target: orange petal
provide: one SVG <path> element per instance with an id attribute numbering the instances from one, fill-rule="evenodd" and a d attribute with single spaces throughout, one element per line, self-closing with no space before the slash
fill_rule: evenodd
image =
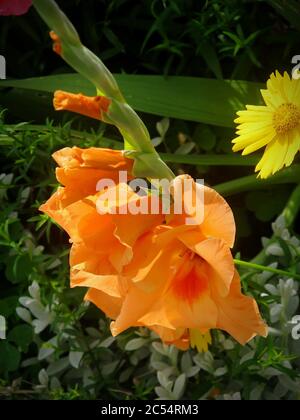
<path id="1" fill-rule="evenodd" d="M 100 169 L 88 168 L 56 168 L 56 175 L 57 179 L 62 185 L 66 186 L 65 190 L 64 199 L 64 206 L 71 204 L 72 202 L 80 200 L 88 196 L 93 195 L 97 193 L 97 185 L 100 180 L 106 179 L 111 180 L 114 182 L 118 182 L 117 175 L 110 172 L 106 172 Z"/>
<path id="2" fill-rule="evenodd" d="M 53 104 L 56 111 L 66 110 L 84 115 L 95 119 L 102 120 L 103 118 L 103 114 L 108 112 L 111 101 L 110 99 L 103 96 L 88 97 L 82 94 L 75 94 L 67 92 L 61 91 L 56 91 L 54 94 Z"/>
<path id="3" fill-rule="evenodd" d="M 77 242 L 72 245 L 70 252 L 70 256 L 71 278 L 72 283 L 72 273 L 76 273 L 80 270 L 94 274 L 99 275 L 107 275 L 116 274 L 116 271 L 105 254 L 105 250 L 101 249 L 97 250 L 97 252 L 93 252 L 82 242 Z"/>
<path id="4" fill-rule="evenodd" d="M 211 238 L 200 242 L 197 241 L 197 234 L 193 230 L 179 234 L 179 238 L 187 247 L 205 260 L 210 265 L 211 269 L 216 275 L 212 276 L 212 282 L 215 278 L 214 285 L 221 296 L 226 296 L 229 292 L 231 283 L 234 275 L 235 269 L 232 255 L 228 246 L 223 240 Z"/>
<path id="5" fill-rule="evenodd" d="M 59 188 L 56 193 L 53 194 L 48 201 L 41 206 L 39 210 L 42 211 L 48 215 L 66 231 L 69 235 L 72 241 L 81 241 L 80 233 L 78 231 L 78 225 L 81 220 L 89 215 L 94 215 L 96 209 L 87 201 L 76 201 L 70 205 L 64 206 L 65 189 Z"/>
<path id="6" fill-rule="evenodd" d="M 122 241 L 125 237 L 127 245 L 133 245 L 135 242 L 141 235 L 162 223 L 163 223 L 164 217 L 162 214 L 145 214 L 141 213 L 137 214 L 131 214 L 128 210 L 128 214 L 119 214 L 127 206 L 127 202 L 124 207 L 124 205 L 119 206 L 119 210 L 112 217 L 114 224 L 115 222 L 116 228 L 114 234 Z M 131 197 L 131 201 L 135 201 L 140 203 L 141 207 L 145 204 L 145 208 L 150 208 L 150 201 L 156 198 L 146 196 L 140 197 L 135 194 Z"/>
<path id="7" fill-rule="evenodd" d="M 214 190 L 208 187 L 204 187 L 204 203 L 205 207 L 204 212 L 204 221 L 201 226 L 201 230 L 207 237 L 211 237 L 223 239 L 227 243 L 229 247 L 233 247 L 235 239 L 236 229 L 234 217 L 231 209 L 227 202 Z"/>
<path id="8" fill-rule="evenodd" d="M 67 147 L 54 153 L 53 157 L 60 167 L 56 171 L 57 180 L 66 187 L 63 195 L 61 192 L 62 208 L 70 204 L 85 197 L 96 193 L 97 185 L 99 181 L 105 179 L 110 180 L 115 183 L 119 183 L 119 171 L 126 171 L 129 180 L 131 177 L 132 160 L 124 158 L 122 152 L 108 149 L 91 148 L 83 149 L 76 147 L 71 148 Z"/>
<path id="9" fill-rule="evenodd" d="M 72 287 L 78 287 L 76 286 L 85 287 L 90 287 L 97 290 L 101 291 L 107 295 L 113 297 L 117 298 L 121 298 L 120 290 L 119 289 L 118 276 L 114 275 L 108 276 L 95 275 L 81 271 L 75 272 L 72 276 Z"/>
<path id="10" fill-rule="evenodd" d="M 174 345 L 181 350 L 187 350 L 189 347 L 189 336 L 187 330 L 183 328 L 171 329 L 158 326 L 155 326 L 151 327 L 151 331 L 152 330 L 157 334 L 158 334 L 162 341 L 166 344 L 170 345 Z"/>
<path id="11" fill-rule="evenodd" d="M 83 161 L 84 166 L 87 166 L 97 168 L 101 168 L 107 170 L 115 171 L 116 169 L 120 170 L 129 171 L 131 170 L 133 164 L 133 160 L 128 158 L 124 157 L 123 151 L 102 148 L 90 147 L 92 148 L 82 149 L 81 157 Z"/>
<path id="12" fill-rule="evenodd" d="M 84 163 L 82 158 L 82 154 L 83 150 L 79 148 L 75 146 L 71 148 L 70 147 L 66 147 L 58 150 L 52 154 L 52 156 L 55 161 L 60 167 L 64 167 L 73 168 L 79 167 Z"/>
<path id="13" fill-rule="evenodd" d="M 122 299 L 107 295 L 107 294 L 99 290 L 91 288 L 92 289 L 89 289 L 85 296 L 85 300 L 92 302 L 94 304 L 106 314 L 109 318 L 114 319 L 117 317 L 120 311 L 122 303 Z"/>
<path id="14" fill-rule="evenodd" d="M 84 167 L 99 169 L 106 171 L 114 171 L 117 169 L 125 171 L 129 171 L 132 167 L 133 163 L 132 159 L 127 159 L 124 155 L 123 151 L 94 147 L 90 147 L 86 149 L 81 149 L 75 146 L 73 147 L 66 147 L 55 152 L 52 156 L 59 166 L 71 168 Z"/>
<path id="15" fill-rule="evenodd" d="M 181 175 L 176 177 L 171 188 L 171 191 L 176 199 L 178 193 L 178 200 L 181 196 L 183 200 L 182 210 L 187 209 L 190 213 L 196 208 L 196 203 L 197 203 L 198 207 L 203 205 L 203 221 L 201 218 L 201 209 L 199 210 L 199 224 L 193 225 L 194 229 L 200 237 L 200 231 L 203 237 L 211 238 L 210 237 L 222 239 L 227 243 L 229 247 L 233 246 L 235 238 L 235 223 L 232 211 L 227 202 L 214 190 L 196 183 L 192 179 L 189 175 Z M 179 226 L 187 223 L 187 215 L 184 211 L 182 214 L 175 214 L 170 219 L 170 226 Z M 193 202 L 184 203 L 185 199 Z M 186 190 L 187 188 L 190 192 L 190 195 Z M 190 216 L 194 218 L 195 214 Z M 185 187 L 185 183 L 187 183 L 186 189 Z M 196 198 L 197 197 L 198 202 L 196 202 Z"/>
<path id="16" fill-rule="evenodd" d="M 134 254 L 134 257 L 130 265 L 124 268 L 124 276 L 128 277 L 130 281 L 148 293 L 154 292 L 158 289 L 162 292 L 164 288 L 169 287 L 169 280 L 171 280 L 176 273 L 181 262 L 181 255 L 185 250 L 185 246 L 176 240 L 167 246 L 163 246 L 160 242 L 160 237 L 156 237 L 151 231 L 148 235 L 144 235 L 137 241 L 133 250 Z"/>
<path id="17" fill-rule="evenodd" d="M 268 329 L 266 325 L 261 318 L 257 304 L 255 300 L 242 294 L 241 291 L 240 279 L 238 273 L 236 272 L 231 286 L 229 295 L 225 297 L 220 297 L 216 294 L 214 295 L 214 299 L 218 307 L 218 316 L 217 327 L 226 331 L 236 339 L 241 344 L 245 344 L 257 335 L 266 337 Z"/>
<path id="18" fill-rule="evenodd" d="M 87 167 L 109 171 L 113 171 L 117 169 L 128 171 L 132 168 L 133 162 L 132 160 L 124 157 L 123 151 L 114 150 L 105 148 L 100 148 L 94 147 L 82 149 L 75 146 L 73 148 L 68 147 L 58 150 L 52 156 L 59 166 L 72 168 L 77 167 Z"/>
<path id="19" fill-rule="evenodd" d="M 140 325 L 139 319 L 143 314 L 149 310 L 155 300 L 156 296 L 153 294 L 147 294 L 143 291 L 136 287 L 132 287 L 125 298 L 120 312 L 115 322 L 111 324 L 111 330 L 113 337 L 119 334 L 128 328 Z"/>
<path id="20" fill-rule="evenodd" d="M 174 250 L 169 248 L 160 253 L 154 261 L 150 258 L 143 259 L 143 253 L 147 253 L 147 241 L 143 238 L 136 243 L 134 251 L 134 258 L 130 264 L 124 270 L 123 275 L 127 276 L 127 280 L 123 280 L 128 283 L 128 288 L 120 314 L 116 321 L 112 326 L 113 335 L 116 335 L 130 327 L 143 324 L 143 318 L 146 314 L 151 312 L 151 309 L 160 298 L 164 291 L 168 289 L 170 281 L 174 273 L 174 267 L 172 267 L 172 262 Z M 172 328 L 172 326 L 166 317 L 160 318 L 159 322 L 144 322 L 146 326 L 155 325 L 160 325 L 168 328 Z M 132 279 L 138 282 L 133 284 Z M 139 255 L 135 254 L 137 250 Z"/>
<path id="21" fill-rule="evenodd" d="M 159 299 L 157 297 L 155 303 L 139 321 L 143 324 L 151 326 L 156 325 L 165 327 L 182 328 L 196 328 L 209 329 L 216 328 L 218 311 L 215 303 L 211 297 L 209 290 L 207 290 L 202 292 L 200 296 L 194 301 L 192 303 L 187 300 L 181 299 L 174 295 L 171 291 L 162 295 Z"/>
<path id="22" fill-rule="evenodd" d="M 115 235 L 116 226 L 111 215 L 100 215 L 94 207 L 93 212 L 82 215 L 81 219 L 77 221 L 77 225 L 73 226 L 74 229 L 77 233 L 77 240 L 82 241 L 89 250 L 90 253 L 106 255 L 115 270 L 120 271 L 124 265 L 129 263 L 132 257 L 132 252 L 130 244 L 128 244 L 126 236 L 121 238 Z M 71 208 L 75 205 L 72 205 Z"/>

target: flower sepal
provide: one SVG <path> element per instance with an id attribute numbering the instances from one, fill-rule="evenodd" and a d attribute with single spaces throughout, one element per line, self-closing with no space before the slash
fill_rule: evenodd
<path id="1" fill-rule="evenodd" d="M 134 150 L 127 150 L 123 153 L 125 157 L 134 159 L 133 172 L 133 176 L 140 178 L 165 179 L 172 180 L 174 177 L 174 175 L 167 165 L 164 163 L 156 152 L 150 153 L 139 152 Z"/>

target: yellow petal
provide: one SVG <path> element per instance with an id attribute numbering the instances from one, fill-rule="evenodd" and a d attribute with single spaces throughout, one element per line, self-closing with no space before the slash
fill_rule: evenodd
<path id="1" fill-rule="evenodd" d="M 192 348 L 197 348 L 198 352 L 207 352 L 208 350 L 208 346 L 213 343 L 212 342 L 212 338 L 209 330 L 207 332 L 203 334 L 200 330 L 196 329 L 190 329 L 190 343 Z"/>

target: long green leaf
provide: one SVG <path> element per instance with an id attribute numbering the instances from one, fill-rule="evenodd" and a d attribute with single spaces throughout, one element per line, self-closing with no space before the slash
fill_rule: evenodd
<path id="1" fill-rule="evenodd" d="M 244 108 L 246 104 L 257 104 L 261 102 L 260 93 L 261 84 L 243 81 L 229 81 L 199 78 L 181 77 L 172 77 L 132 75 L 119 74 L 115 76 L 128 102 L 135 110 L 165 117 L 176 118 L 226 127 L 234 127 L 235 112 Z M 63 74 L 29 79 L 1 81 L 0 87 L 10 87 L 48 92 L 53 92 L 57 90 L 63 90 L 91 95 L 95 94 L 94 86 L 77 74 Z"/>

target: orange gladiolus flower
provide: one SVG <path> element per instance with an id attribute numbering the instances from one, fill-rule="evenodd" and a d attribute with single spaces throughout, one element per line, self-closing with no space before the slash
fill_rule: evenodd
<path id="1" fill-rule="evenodd" d="M 205 351 L 211 342 L 210 329 L 224 329 L 243 345 L 256 335 L 266 336 L 267 329 L 260 316 L 255 300 L 242 294 L 239 277 L 235 269 L 230 249 L 234 244 L 235 224 L 231 209 L 222 197 L 210 188 L 204 187 L 204 219 L 202 223 L 191 225 L 185 223 L 187 214 L 173 214 L 169 216 L 145 214 L 123 214 L 121 210 L 113 214 L 99 214 L 96 202 L 107 190 L 97 192 L 95 186 L 100 176 L 117 176 L 115 168 L 129 168 L 130 163 L 119 152 L 97 149 L 66 148 L 54 155 L 60 166 L 57 171 L 57 179 L 64 184 L 41 209 L 55 219 L 69 234 L 73 244 L 70 257 L 72 287 L 80 286 L 89 287 L 85 299 L 91 301 L 115 321 L 111 324 L 112 334 L 116 335 L 132 326 L 145 326 L 155 331 L 166 344 L 173 344 L 182 349 L 193 347 Z M 132 201 L 150 200 L 150 196 L 140 196 L 133 192 L 127 184 L 120 184 L 112 188 L 123 192 L 123 199 L 108 204 L 119 210 Z M 179 176 L 173 182 L 173 195 L 180 187 L 186 176 Z M 194 182 L 194 191 L 198 188 Z"/>
<path id="2" fill-rule="evenodd" d="M 241 293 L 240 280 L 235 268 L 230 250 L 235 236 L 235 226 L 232 213 L 228 205 L 216 192 L 209 188 L 204 188 L 205 212 L 203 224 L 193 226 L 183 224 L 181 215 L 174 215 L 167 224 L 160 225 L 138 239 L 133 248 L 133 257 L 130 263 L 123 268 L 121 275 L 111 278 L 118 286 L 120 312 L 111 326 L 113 336 L 133 326 L 145 326 L 155 330 L 165 342 L 174 344 L 181 348 L 186 348 L 190 345 L 205 349 L 206 343 L 210 341 L 209 330 L 217 328 L 225 330 L 243 345 L 256 335 L 266 336 L 267 329 L 261 318 L 255 300 Z M 98 306 L 96 291 L 91 299 Z M 178 176 L 177 181 L 184 178 Z M 205 336 L 207 342 L 202 342 Z"/>
<path id="3" fill-rule="evenodd" d="M 55 92 L 53 102 L 56 110 L 66 110 L 117 125 L 126 142 L 138 149 L 129 151 L 136 162 L 133 170 L 133 161 L 125 158 L 122 152 L 97 148 L 81 149 L 77 147 L 63 149 L 52 155 L 58 164 L 56 172 L 57 179 L 62 185 L 40 209 L 55 220 L 68 234 L 72 245 L 70 255 L 70 271 L 71 287 L 88 287 L 85 299 L 92 302 L 114 320 L 111 324 L 111 331 L 114 336 L 131 327 L 144 326 L 156 332 L 165 343 L 173 344 L 182 349 L 193 348 L 206 351 L 212 340 L 209 330 L 222 328 L 243 344 L 257 335 L 265 336 L 268 330 L 261 318 L 256 302 L 242 294 L 239 276 L 235 269 L 231 250 L 235 237 L 235 223 L 231 209 L 224 199 L 212 189 L 204 187 L 203 218 L 197 213 L 199 186 L 187 175 L 175 178 L 170 189 L 172 195 L 170 215 L 164 215 L 165 197 L 163 189 L 160 185 L 154 194 L 146 193 L 147 187 L 141 187 L 141 195 L 137 194 L 127 183 L 119 180 L 120 171 L 124 171 L 131 180 L 133 173 L 152 174 L 156 172 L 168 179 L 173 178 L 173 173 L 161 161 L 152 146 L 148 132 L 143 123 L 125 101 L 113 77 L 100 60 L 82 45 L 75 30 L 70 26 L 65 30 L 59 31 L 61 38 L 54 32 L 49 33 L 54 42 L 53 49 L 96 85 L 98 92 L 103 92 L 108 96 L 88 96 L 60 91 Z M 176 211 L 178 193 L 185 190 L 185 180 L 192 180 L 189 196 L 181 199 L 183 212 Z M 132 203 L 137 209 L 145 207 L 158 209 L 157 213 L 132 212 Z M 53 10 L 53 16 L 49 19 L 42 13 L 43 18 L 51 23 L 58 12 Z M 105 180 L 113 182 L 106 186 L 99 182 Z M 106 212 L 100 212 L 100 204 L 106 208 Z"/>
<path id="4" fill-rule="evenodd" d="M 87 286 L 91 288 L 88 293 L 88 298 L 92 300 L 97 298 L 98 306 L 111 317 L 117 316 L 118 312 L 115 308 L 120 308 L 120 295 L 118 279 L 110 276 L 119 274 L 124 265 L 129 263 L 132 257 L 132 247 L 138 238 L 158 224 L 162 223 L 163 219 L 162 215 L 140 215 L 122 214 L 121 207 L 127 206 L 130 201 L 140 202 L 151 198 L 141 197 L 133 192 L 127 184 L 118 184 L 112 188 L 119 192 L 116 196 L 118 201 L 108 203 L 117 209 L 116 214 L 99 214 L 97 207 L 97 201 L 107 190 L 97 191 L 97 183 L 102 179 L 108 179 L 117 183 L 119 178 L 119 171 L 127 171 L 131 178 L 132 160 L 126 159 L 121 152 L 108 149 L 100 149 L 96 148 L 82 149 L 74 147 L 63 149 L 57 152 L 53 156 L 59 166 L 56 171 L 57 180 L 65 187 L 60 187 L 46 203 L 39 208 L 52 218 L 69 234 L 72 247 L 70 255 L 71 277 L 71 286 Z M 97 285 L 97 289 L 93 290 L 93 285 Z"/>
<path id="5" fill-rule="evenodd" d="M 111 100 L 103 96 L 98 96 L 90 97 L 80 94 L 75 94 L 62 91 L 55 91 L 54 96 L 53 103 L 55 110 L 59 111 L 61 110 L 65 110 L 69 111 L 90 117 L 95 119 L 102 120 L 103 116 L 103 113 L 107 113 L 110 105 L 111 104 Z"/>

